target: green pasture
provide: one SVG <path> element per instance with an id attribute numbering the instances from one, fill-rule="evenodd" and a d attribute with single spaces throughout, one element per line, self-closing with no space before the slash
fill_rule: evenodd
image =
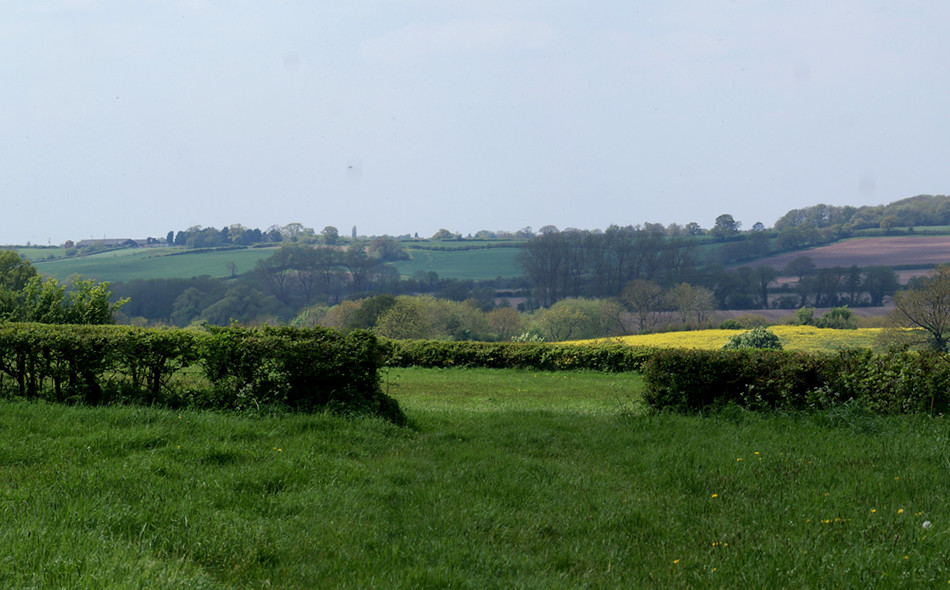
<path id="1" fill-rule="evenodd" d="M 169 248 L 143 248 L 139 249 L 123 249 L 88 256 L 33 262 L 39 272 L 63 280 L 75 274 L 100 281 L 123 282 L 139 279 L 166 278 L 188 278 L 206 275 L 213 277 L 230 277 L 229 262 L 234 262 L 237 275 L 252 270 L 258 260 L 272 256 L 273 248 L 254 248 L 218 251 L 189 252 L 181 249 Z"/>
<path id="2" fill-rule="evenodd" d="M 410 260 L 397 261 L 393 263 L 402 276 L 412 276 L 418 272 L 436 272 L 440 278 L 484 280 L 498 278 L 514 278 L 523 275 L 523 270 L 515 259 L 520 250 L 519 248 L 490 248 L 446 251 L 422 249 L 408 247 L 407 251 L 412 256 Z"/>
<path id="3" fill-rule="evenodd" d="M 9 247 L 3 249 L 11 249 L 33 262 L 49 258 L 52 259 L 65 257 L 66 248 L 60 248 L 20 247 Z"/>
<path id="4" fill-rule="evenodd" d="M 854 406 L 808 416 L 757 415 L 737 410 L 706 416 L 647 415 L 639 401 L 642 384 L 638 375 L 484 370 L 404 369 L 387 373 L 384 384 L 414 422 L 408 429 L 375 419 L 351 419 L 330 415 L 244 415 L 123 407 L 93 408 L 0 400 L 0 586 L 42 588 L 584 588 L 932 587 L 950 582 L 950 426 L 944 417 L 875 417 Z"/>

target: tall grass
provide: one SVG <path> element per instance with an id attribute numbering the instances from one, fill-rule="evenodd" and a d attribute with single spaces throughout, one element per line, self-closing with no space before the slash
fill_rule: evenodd
<path id="1" fill-rule="evenodd" d="M 639 402 L 640 377 L 631 374 L 559 373 L 477 370 L 405 369 L 391 372 L 386 383 L 415 424 L 403 429 L 379 420 L 316 416 L 179 413 L 147 408 L 83 408 L 0 401 L 0 587 L 258 587 L 315 588 L 837 587 L 946 584 L 950 577 L 950 429 L 945 418 L 875 417 L 854 406 L 814 416 L 757 415 L 734 409 L 709 417 L 643 414 Z"/>

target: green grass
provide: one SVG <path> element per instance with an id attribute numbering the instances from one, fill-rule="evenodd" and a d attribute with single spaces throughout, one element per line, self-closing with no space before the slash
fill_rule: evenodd
<path id="1" fill-rule="evenodd" d="M 487 280 L 499 277 L 506 278 L 520 277 L 523 273 L 522 267 L 514 260 L 521 249 L 506 247 L 451 251 L 416 249 L 410 247 L 406 248 L 412 259 L 393 263 L 402 276 L 411 276 L 418 272 L 436 272 L 440 278 Z"/>
<path id="2" fill-rule="evenodd" d="M 88 256 L 37 262 L 33 264 L 39 272 L 64 280 L 75 273 L 98 281 L 123 282 L 139 279 L 164 278 L 188 278 L 205 275 L 213 277 L 230 277 L 229 262 L 234 262 L 236 274 L 251 271 L 259 260 L 270 256 L 275 252 L 273 248 L 255 248 L 220 251 L 208 251 L 180 254 L 182 249 L 160 248 L 126 249 L 102 253 Z"/>
<path id="3" fill-rule="evenodd" d="M 165 248 L 117 249 L 95 255 L 66 258 L 61 256 L 54 260 L 43 260 L 47 255 L 56 254 L 56 250 L 38 249 L 26 253 L 38 271 L 62 281 L 75 274 L 101 281 L 124 282 L 139 279 L 164 278 L 189 278 L 197 276 L 230 277 L 229 262 L 234 262 L 236 274 L 252 270 L 260 259 L 272 256 L 274 248 L 252 248 L 236 250 L 190 252 L 183 255 L 181 249 Z M 520 249 L 507 247 L 442 251 L 408 248 L 412 259 L 393 263 L 402 276 L 411 276 L 418 271 L 435 271 L 441 278 L 480 279 L 508 278 L 521 276 L 522 270 L 515 260 Z"/>
<path id="4" fill-rule="evenodd" d="M 869 416 L 855 407 L 809 417 L 761 416 L 735 410 L 709 418 L 643 414 L 637 398 L 642 384 L 638 375 L 475 370 L 401 369 L 387 374 L 386 385 L 415 423 L 408 429 L 371 419 L 347 419 L 329 415 L 260 417 L 136 408 L 87 408 L 0 401 L 0 587 L 81 588 L 122 587 L 440 588 L 717 587 L 841 587 L 946 585 L 950 577 L 950 426 L 944 418 Z"/>

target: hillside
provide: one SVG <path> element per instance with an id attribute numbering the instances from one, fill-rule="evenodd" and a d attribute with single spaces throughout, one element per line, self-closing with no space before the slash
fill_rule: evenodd
<path id="1" fill-rule="evenodd" d="M 259 248 L 201 251 L 189 251 L 178 248 L 148 248 L 115 250 L 87 256 L 32 261 L 39 272 L 63 280 L 76 273 L 99 281 L 124 282 L 139 279 L 168 278 L 188 278 L 206 275 L 216 278 L 228 277 L 231 273 L 229 263 L 234 263 L 234 273 L 239 274 L 252 270 L 258 261 L 273 254 L 275 248 Z"/>
<path id="2" fill-rule="evenodd" d="M 860 266 L 888 266 L 904 269 L 926 269 L 941 263 L 950 263 L 950 236 L 899 236 L 893 237 L 855 238 L 813 248 L 794 251 L 758 259 L 745 265 L 750 266 L 770 266 L 778 270 L 783 268 L 792 260 L 800 256 L 808 256 L 818 268 Z"/>

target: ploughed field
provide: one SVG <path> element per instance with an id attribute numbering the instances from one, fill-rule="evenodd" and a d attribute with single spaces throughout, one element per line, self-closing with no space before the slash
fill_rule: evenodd
<path id="1" fill-rule="evenodd" d="M 413 425 L 402 428 L 381 420 L 319 415 L 261 415 L 119 407 L 92 408 L 0 400 L 0 587 L 112 587 L 189 588 L 262 587 L 307 588 L 848 587 L 946 585 L 950 578 L 950 425 L 943 416 L 879 417 L 852 406 L 810 415 L 761 415 L 733 409 L 711 416 L 648 415 L 641 404 L 642 380 L 637 374 L 459 369 L 398 369 L 384 375 L 384 388 L 399 401 Z"/>
<path id="2" fill-rule="evenodd" d="M 800 256 L 808 256 L 820 268 L 840 266 L 844 267 L 857 266 L 927 267 L 943 263 L 950 263 L 950 235 L 946 236 L 892 237 L 857 238 L 845 240 L 828 245 L 758 259 L 751 264 L 755 266 L 769 266 L 781 270 L 792 260 Z"/>

